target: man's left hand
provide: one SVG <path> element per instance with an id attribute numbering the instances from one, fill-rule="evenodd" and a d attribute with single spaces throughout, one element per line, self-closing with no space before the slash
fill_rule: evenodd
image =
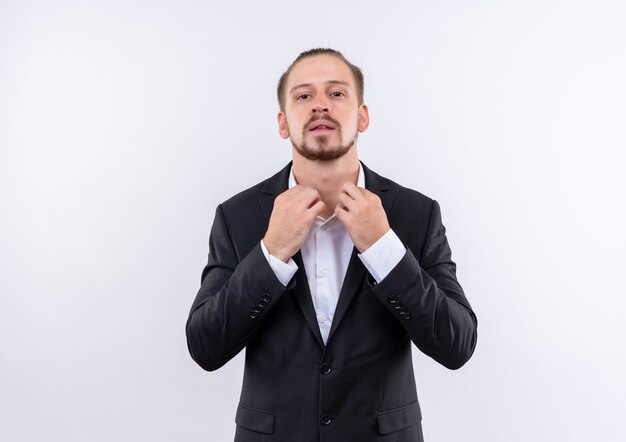
<path id="1" fill-rule="evenodd" d="M 335 214 L 344 225 L 355 246 L 356 246 L 360 253 L 363 253 L 390 229 L 387 218 L 380 199 L 377 195 L 364 188 L 358 187 L 351 182 L 346 182 L 343 186 L 339 196 L 340 205 L 335 208 Z"/>

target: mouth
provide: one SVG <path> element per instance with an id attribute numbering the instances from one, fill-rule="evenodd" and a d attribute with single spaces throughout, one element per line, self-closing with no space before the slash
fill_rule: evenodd
<path id="1" fill-rule="evenodd" d="M 314 122 L 309 126 L 309 131 L 312 132 L 322 132 L 333 131 L 335 130 L 335 126 L 331 123 L 325 120 L 318 120 Z"/>

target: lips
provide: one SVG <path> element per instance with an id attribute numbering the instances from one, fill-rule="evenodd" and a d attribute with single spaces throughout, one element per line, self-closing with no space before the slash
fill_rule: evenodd
<path id="1" fill-rule="evenodd" d="M 335 130 L 335 126 L 331 123 L 329 121 L 323 120 L 318 120 L 314 122 L 309 126 L 309 131 L 314 131 L 331 130 Z"/>

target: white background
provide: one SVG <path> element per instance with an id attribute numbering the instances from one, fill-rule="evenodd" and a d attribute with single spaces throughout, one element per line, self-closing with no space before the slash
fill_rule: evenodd
<path id="1" fill-rule="evenodd" d="M 417 351 L 413 352 L 426 441 L 622 441 L 626 391 L 624 256 L 625 247 L 626 2 L 620 1 L 388 1 L 371 6 L 362 1 L 181 2 L 177 1 L 0 1 L 0 439 L 4 441 L 229 441 L 234 433 L 234 416 L 241 384 L 242 354 L 215 373 L 204 373 L 188 356 L 183 328 L 208 254 L 207 240 L 217 203 L 275 173 L 290 160 L 291 146 L 277 134 L 275 88 L 279 76 L 300 51 L 319 46 L 335 47 L 364 70 L 372 124 L 359 139 L 359 155 L 370 168 L 439 201 L 460 280 L 479 318 L 479 342 L 474 358 L 460 371 L 448 371 Z"/>

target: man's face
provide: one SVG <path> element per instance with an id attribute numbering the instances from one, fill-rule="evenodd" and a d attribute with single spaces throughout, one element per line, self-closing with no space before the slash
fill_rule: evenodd
<path id="1" fill-rule="evenodd" d="M 282 138 L 289 138 L 298 153 L 309 160 L 326 161 L 341 157 L 350 150 L 355 143 L 358 133 L 366 130 L 369 124 L 368 110 L 366 105 L 359 105 L 353 76 L 349 67 L 340 59 L 331 55 L 315 55 L 299 61 L 293 68 L 288 77 L 285 90 L 285 111 L 278 114 L 279 132 Z"/>

